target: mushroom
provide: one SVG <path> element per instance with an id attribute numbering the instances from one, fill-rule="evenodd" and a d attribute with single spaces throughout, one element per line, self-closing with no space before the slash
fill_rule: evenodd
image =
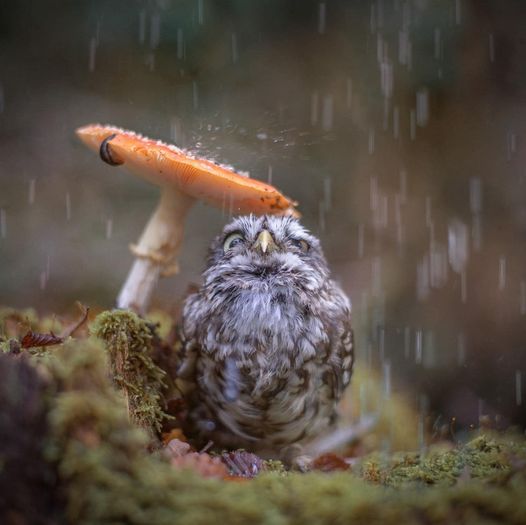
<path id="1" fill-rule="evenodd" d="M 159 277 L 176 273 L 178 269 L 176 258 L 182 242 L 185 218 L 189 210 L 197 200 L 240 214 L 261 214 L 298 215 L 294 208 L 297 204 L 282 194 L 274 187 L 234 171 L 229 167 L 217 164 L 209 160 L 198 158 L 175 146 L 149 139 L 133 132 L 114 127 L 95 124 L 76 129 L 76 134 L 89 148 L 99 153 L 102 160 L 113 166 L 122 165 L 137 175 L 162 188 L 159 203 L 137 244 L 130 246 L 136 258 L 117 299 L 117 307 L 125 309 L 129 308 L 141 314 L 146 313 L 154 289 Z"/>

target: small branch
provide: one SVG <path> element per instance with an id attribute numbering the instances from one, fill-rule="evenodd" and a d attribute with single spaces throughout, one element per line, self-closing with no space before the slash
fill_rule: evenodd
<path id="1" fill-rule="evenodd" d="M 56 335 L 51 331 L 48 333 L 40 333 L 29 330 L 20 341 L 21 348 L 26 349 L 37 347 L 41 347 L 57 345 L 62 343 L 84 324 L 88 318 L 89 312 L 89 307 L 84 307 L 81 303 L 77 303 L 82 312 L 82 317 L 72 325 L 64 330 L 61 335 Z"/>
<path id="2" fill-rule="evenodd" d="M 82 315 L 80 319 L 69 327 L 64 330 L 60 336 L 64 340 L 71 336 L 87 321 L 89 314 L 90 308 L 86 307 L 79 302 L 77 302 L 77 305 L 81 311 Z"/>

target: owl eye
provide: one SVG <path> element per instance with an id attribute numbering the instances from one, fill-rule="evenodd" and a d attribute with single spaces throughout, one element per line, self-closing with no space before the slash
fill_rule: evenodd
<path id="1" fill-rule="evenodd" d="M 243 243 L 244 242 L 244 238 L 242 234 L 238 232 L 234 232 L 227 236 L 224 242 L 223 247 L 224 252 L 226 252 L 234 247 Z"/>
<path id="2" fill-rule="evenodd" d="M 302 252 L 305 253 L 309 250 L 310 246 L 305 240 L 301 239 L 291 239 L 291 242 L 293 246 L 294 246 Z"/>

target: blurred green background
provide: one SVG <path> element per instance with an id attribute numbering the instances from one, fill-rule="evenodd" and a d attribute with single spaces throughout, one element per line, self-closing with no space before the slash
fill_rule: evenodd
<path id="1" fill-rule="evenodd" d="M 526 4 L 519 1 L 435 0 L 342 1 L 141 0 L 40 1 L 0 2 L 0 304 L 35 307 L 46 313 L 67 311 L 75 301 L 110 308 L 133 260 L 127 246 L 137 239 L 157 201 L 157 190 L 102 162 L 75 139 L 74 128 L 92 122 L 110 123 L 188 148 L 251 173 L 299 201 L 304 223 L 321 238 L 334 275 L 352 298 L 360 363 L 380 370 L 386 397 L 395 391 L 407 391 L 417 408 L 438 427 L 455 416 L 460 426 L 476 425 L 483 414 L 499 427 L 526 422 L 524 387 L 526 374 Z M 199 282 L 208 243 L 229 218 L 219 211 L 198 205 L 190 214 L 179 275 L 161 282 L 155 304 L 176 314 L 188 285 Z"/>

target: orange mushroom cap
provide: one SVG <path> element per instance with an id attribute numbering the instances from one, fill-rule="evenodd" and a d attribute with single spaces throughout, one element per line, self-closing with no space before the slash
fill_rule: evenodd
<path id="1" fill-rule="evenodd" d="M 107 143 L 115 164 L 122 164 L 134 173 L 159 186 L 171 186 L 190 196 L 218 207 L 242 214 L 255 213 L 253 214 L 300 215 L 294 208 L 297 204 L 270 185 L 238 173 L 231 168 L 218 164 L 206 159 L 198 158 L 175 146 L 152 140 L 135 133 L 112 126 L 94 124 L 76 129 L 76 135 L 91 149 L 99 153 L 102 142 L 114 135 Z"/>

